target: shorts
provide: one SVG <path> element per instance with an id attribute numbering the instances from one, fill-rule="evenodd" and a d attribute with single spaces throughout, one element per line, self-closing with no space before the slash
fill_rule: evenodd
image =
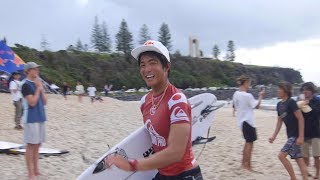
<path id="1" fill-rule="evenodd" d="M 43 122 L 39 123 L 39 122 L 35 123 L 25 123 L 24 126 L 24 143 L 31 144 L 40 144 L 45 142 L 45 123 Z"/>
<path id="2" fill-rule="evenodd" d="M 296 139 L 298 138 L 294 137 L 290 137 L 290 139 L 289 137 L 286 143 L 281 150 L 281 152 L 285 152 L 289 154 L 292 160 L 293 159 L 301 158 L 303 157 L 301 152 L 301 148 L 300 146 L 296 144 Z"/>
<path id="3" fill-rule="evenodd" d="M 320 138 L 313 138 L 309 139 L 305 140 L 305 141 L 301 147 L 302 153 L 304 158 L 305 157 L 310 157 L 310 147 L 311 145 L 312 152 L 312 154 L 311 152 L 312 157 L 319 157 L 320 155 Z"/>
<path id="4" fill-rule="evenodd" d="M 242 125 L 242 130 L 244 138 L 247 141 L 245 142 L 251 143 L 257 140 L 256 128 L 253 127 L 245 121 L 244 121 Z"/>
<path id="5" fill-rule="evenodd" d="M 174 176 L 168 176 L 162 175 L 158 172 L 154 178 L 151 180 L 203 180 L 203 179 L 200 167 L 198 166 L 194 168 L 181 173 L 181 174 Z"/>

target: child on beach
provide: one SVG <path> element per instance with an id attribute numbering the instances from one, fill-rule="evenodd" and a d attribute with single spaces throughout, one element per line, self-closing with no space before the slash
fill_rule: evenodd
<path id="1" fill-rule="evenodd" d="M 304 141 L 304 120 L 302 114 L 297 105 L 295 101 L 291 99 L 292 93 L 292 87 L 290 83 L 286 82 L 281 82 L 278 86 L 278 90 L 277 92 L 278 96 L 281 100 L 277 105 L 278 120 L 277 123 L 276 128 L 273 134 L 269 139 L 269 143 L 273 143 L 281 128 L 283 122 L 285 122 L 288 139 L 278 155 L 279 159 L 287 171 L 290 176 L 291 180 L 295 180 L 297 179 L 294 172 L 293 168 L 289 160 L 286 158 L 288 154 L 291 156 L 291 159 L 295 159 L 300 169 L 302 176 L 304 180 L 308 179 L 307 167 L 306 167 L 301 151 L 301 146 Z"/>

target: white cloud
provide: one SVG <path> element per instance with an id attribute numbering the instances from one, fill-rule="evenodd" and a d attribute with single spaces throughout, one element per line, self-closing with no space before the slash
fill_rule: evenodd
<path id="1" fill-rule="evenodd" d="M 270 66 L 290 67 L 300 71 L 303 77 L 303 81 L 312 81 L 319 85 L 320 85 L 320 63 L 319 58 L 320 42 L 320 38 L 318 39 L 311 39 L 299 41 L 291 42 L 281 42 L 274 44 L 274 45 L 256 49 L 257 48 L 241 48 L 236 51 L 237 61 L 246 64 L 250 64 Z"/>

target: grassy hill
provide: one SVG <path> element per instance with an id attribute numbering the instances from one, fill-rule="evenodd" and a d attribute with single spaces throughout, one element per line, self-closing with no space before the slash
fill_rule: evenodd
<path id="1" fill-rule="evenodd" d="M 26 62 L 33 61 L 42 65 L 41 70 L 41 77 L 50 83 L 54 83 L 61 86 L 65 80 L 70 86 L 74 87 L 77 81 L 81 81 L 86 87 L 89 83 L 93 83 L 97 88 L 102 89 L 105 83 L 112 83 L 115 89 L 121 89 L 123 85 L 127 88 L 138 88 L 146 86 L 139 74 L 137 62 L 133 59 L 126 60 L 122 54 L 113 53 L 111 54 L 101 54 L 88 52 L 68 51 L 62 50 L 55 52 L 45 51 L 41 51 L 17 44 L 12 49 Z M 294 70 L 289 68 L 269 67 L 246 65 L 232 62 L 215 60 L 206 60 L 193 58 L 174 54 L 172 57 L 172 67 L 170 77 L 170 81 L 179 88 L 196 87 L 225 86 L 236 86 L 235 79 L 242 74 L 246 74 L 253 78 L 253 84 L 277 84 L 279 81 L 284 80 L 293 83 L 302 83 L 302 78 L 300 72 Z"/>

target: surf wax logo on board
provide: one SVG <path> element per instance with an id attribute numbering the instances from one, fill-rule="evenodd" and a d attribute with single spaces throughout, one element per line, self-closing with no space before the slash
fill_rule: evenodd
<path id="1" fill-rule="evenodd" d="M 152 120 L 148 119 L 145 124 L 145 126 L 149 133 L 151 137 L 152 143 L 152 144 L 163 147 L 166 146 L 166 142 L 165 138 L 161 136 L 157 133 L 152 125 L 151 121 Z"/>

